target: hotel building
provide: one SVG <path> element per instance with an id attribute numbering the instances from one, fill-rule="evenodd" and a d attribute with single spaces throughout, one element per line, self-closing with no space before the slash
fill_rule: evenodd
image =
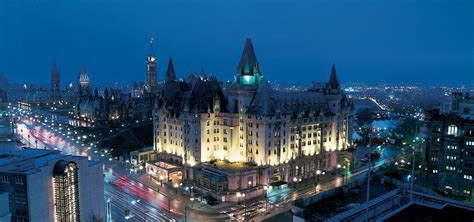
<path id="1" fill-rule="evenodd" d="M 337 164 L 339 152 L 351 146 L 350 135 L 350 123 L 353 107 L 352 103 L 341 90 L 334 64 L 331 69 L 329 81 L 324 84 L 316 84 L 304 91 L 275 91 L 269 84 L 261 71 L 251 40 L 247 38 L 240 61 L 235 72 L 234 81 L 224 85 L 213 76 L 208 77 L 203 74 L 196 76 L 191 74 L 185 79 L 177 79 L 172 60 L 170 58 L 164 84 L 153 113 L 154 119 L 154 146 L 158 160 L 175 164 L 181 167 L 184 181 L 193 181 L 199 189 L 205 190 L 220 198 L 232 198 L 237 191 L 255 190 L 254 195 L 262 194 L 262 186 L 274 183 L 291 183 L 316 176 L 317 170 L 333 170 Z M 156 175 L 156 178 L 176 183 L 175 178 L 170 179 L 170 175 Z"/>

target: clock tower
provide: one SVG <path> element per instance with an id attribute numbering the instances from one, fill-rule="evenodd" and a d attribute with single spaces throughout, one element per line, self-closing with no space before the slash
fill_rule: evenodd
<path id="1" fill-rule="evenodd" d="M 155 38 L 151 37 L 150 42 L 150 52 L 146 60 L 146 79 L 145 88 L 147 92 L 156 92 L 157 84 L 157 60 L 155 54 L 154 56 L 153 47 L 154 39 Z"/>

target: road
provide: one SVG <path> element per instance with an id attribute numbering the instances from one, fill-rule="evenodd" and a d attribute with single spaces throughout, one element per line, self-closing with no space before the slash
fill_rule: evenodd
<path id="1" fill-rule="evenodd" d="M 223 210 L 214 212 L 206 206 L 197 206 L 184 195 L 178 195 L 170 197 L 164 195 L 148 184 L 144 184 L 135 178 L 130 176 L 131 172 L 109 156 L 110 152 L 97 150 L 94 143 L 84 144 L 85 139 L 94 135 L 83 135 L 67 123 L 67 118 L 58 117 L 53 114 L 42 111 L 38 113 L 15 109 L 11 110 L 18 117 L 17 134 L 23 139 L 24 143 L 34 147 L 56 149 L 60 150 L 67 154 L 87 156 L 93 160 L 101 160 L 104 164 L 105 184 L 105 200 L 110 200 L 111 214 L 114 221 L 125 221 L 125 210 L 130 210 L 130 221 L 183 221 L 185 212 L 189 221 L 221 221 L 225 219 L 243 220 L 247 218 L 256 218 L 267 213 L 273 214 L 288 207 L 293 200 L 309 197 L 324 191 L 338 187 L 343 185 L 343 180 L 347 181 L 366 176 L 367 167 L 363 167 L 344 178 L 336 176 L 327 180 L 322 180 L 318 183 L 314 180 L 299 184 L 295 188 L 286 186 L 282 189 L 269 191 L 268 198 L 258 198 L 250 201 L 242 200 L 240 204 L 235 204 Z M 382 149 L 382 157 L 374 163 L 374 167 L 378 168 L 398 153 Z M 361 148 L 357 158 L 367 152 L 368 154 L 368 149 Z"/>
<path id="2" fill-rule="evenodd" d="M 15 114 L 17 120 L 16 129 L 17 134 L 24 144 L 30 147 L 59 150 L 66 154 L 86 156 L 91 160 L 99 160 L 103 162 L 105 171 L 104 192 L 105 195 L 104 200 L 110 200 L 111 209 L 111 214 L 113 221 L 126 221 L 125 216 L 125 211 L 130 209 L 130 216 L 129 221 L 178 221 L 183 216 L 168 213 L 170 206 L 166 197 L 155 191 L 147 188 L 137 181 L 128 179 L 127 170 L 119 164 L 113 159 L 108 157 L 107 153 L 100 152 L 95 149 L 95 144 L 85 144 L 81 141 L 91 135 L 79 135 L 77 130 L 67 124 L 67 119 L 57 117 L 53 114 L 42 111 L 37 112 L 31 112 L 13 107 L 10 111 Z"/>

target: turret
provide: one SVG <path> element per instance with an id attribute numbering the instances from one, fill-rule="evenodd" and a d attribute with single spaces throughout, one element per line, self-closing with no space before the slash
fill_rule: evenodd
<path id="1" fill-rule="evenodd" d="M 167 69 L 166 74 L 165 82 L 172 82 L 176 80 L 176 75 L 172 59 L 170 56 Z"/>
<path id="2" fill-rule="evenodd" d="M 241 58 L 239 63 L 237 67 L 235 79 L 236 83 L 238 83 L 246 85 L 250 85 L 257 84 L 263 81 L 263 75 L 261 74 L 259 66 L 254 49 L 251 39 L 247 38 Z"/>

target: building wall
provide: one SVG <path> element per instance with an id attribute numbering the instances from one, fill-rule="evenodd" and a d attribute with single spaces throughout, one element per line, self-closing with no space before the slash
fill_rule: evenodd
<path id="1" fill-rule="evenodd" d="M 53 181 L 53 169 L 55 165 L 60 159 L 55 160 L 51 160 L 35 172 L 26 175 L 22 174 L 8 174 L 10 178 L 10 183 L 2 183 L 2 191 L 9 193 L 11 196 L 10 208 L 14 220 L 18 219 L 17 210 L 25 212 L 24 218 L 29 218 L 29 221 L 55 221 Z M 103 189 L 97 189 L 103 186 L 102 164 L 90 162 L 85 158 L 79 158 L 66 156 L 65 160 L 69 161 L 73 161 L 78 164 L 79 180 L 79 192 L 81 221 L 92 221 L 93 215 L 100 219 L 104 219 L 104 193 Z M 23 178 L 21 184 L 17 178 Z M 20 198 L 21 202 L 17 202 L 18 198 Z M 0 175 L 7 175 L 1 172 Z M 24 199 L 20 195 L 24 195 Z"/>
<path id="2" fill-rule="evenodd" d="M 178 117 L 168 115 L 166 109 L 160 109 L 155 116 L 155 149 L 159 152 L 164 152 L 182 156 L 186 163 L 191 165 L 216 159 L 221 160 L 254 162 L 258 165 L 276 165 L 290 161 L 301 155 L 316 155 L 325 151 L 337 151 L 349 147 L 349 111 L 344 111 L 335 116 L 316 116 L 292 120 L 289 115 L 273 116 L 262 116 L 250 114 L 246 115 L 214 112 L 194 114 L 182 114 Z"/>
<path id="3" fill-rule="evenodd" d="M 474 122 L 461 119 L 457 116 L 451 115 L 444 115 L 436 118 L 428 120 L 429 135 L 427 139 L 425 154 L 425 160 L 431 184 L 438 189 L 445 191 L 456 196 L 469 197 L 473 196 L 474 178 Z"/>

